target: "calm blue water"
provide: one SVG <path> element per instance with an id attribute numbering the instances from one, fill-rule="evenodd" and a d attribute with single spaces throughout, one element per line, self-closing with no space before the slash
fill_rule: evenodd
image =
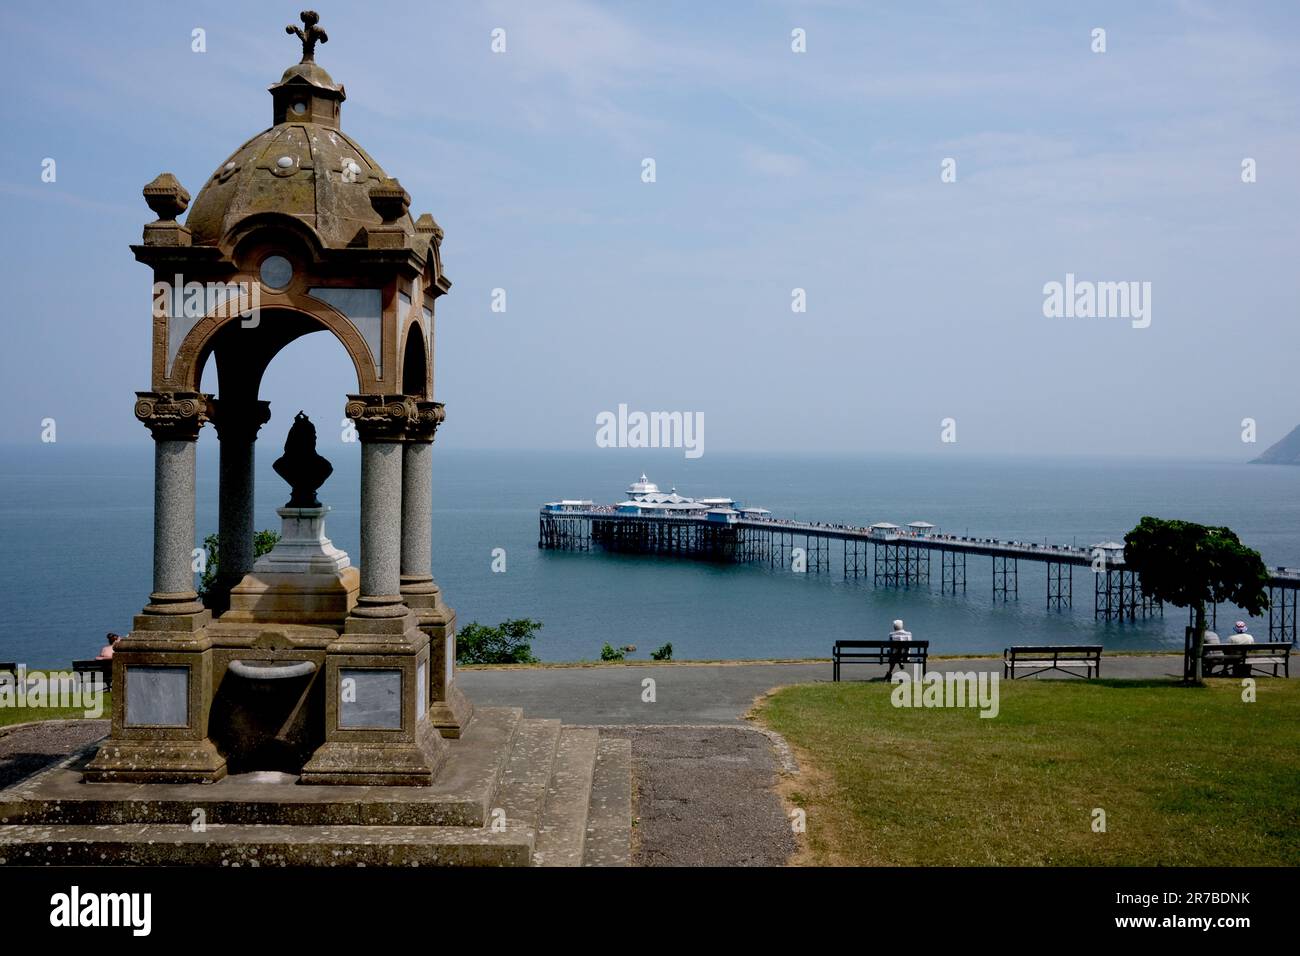
<path id="1" fill-rule="evenodd" d="M 537 550 L 537 508 L 543 501 L 572 496 L 613 503 L 643 470 L 662 487 L 695 496 L 728 495 L 786 517 L 859 524 L 928 520 L 954 533 L 1084 544 L 1120 538 L 1144 513 L 1229 525 L 1271 565 L 1300 566 L 1300 467 L 1083 460 L 797 459 L 716 454 L 687 462 L 679 451 L 604 450 L 587 453 L 497 453 L 435 449 L 435 574 L 463 623 L 529 616 L 545 622 L 535 650 L 545 661 L 595 659 L 603 642 L 638 645 L 637 659 L 669 640 L 678 659 L 826 656 L 835 637 L 882 637 L 896 616 L 938 653 L 999 650 L 1008 643 L 1101 641 L 1110 649 L 1180 648 L 1185 612 L 1169 608 L 1164 619 L 1100 625 L 1093 620 L 1090 574 L 1075 571 L 1073 612 L 1047 612 L 1042 569 L 1021 563 L 1019 603 L 993 605 L 989 560 L 970 558 L 966 595 L 939 595 L 936 557 L 934 591 L 873 589 L 867 580 L 769 570 L 766 566 L 726 566 L 644 557 L 546 552 Z M 0 658 L 46 667 L 94 654 L 108 629 L 126 631 L 150 590 L 152 450 L 145 435 L 137 447 L 92 450 L 61 445 L 0 449 Z M 358 561 L 359 449 L 340 445 L 321 449 L 337 467 L 320 495 L 334 510 L 326 531 Z M 216 441 L 206 434 L 199 447 L 199 538 L 217 528 Z M 269 468 L 279 449 L 266 442 L 258 461 L 258 527 L 279 528 L 274 509 L 287 499 L 287 488 Z M 507 573 L 491 572 L 492 549 L 507 549 Z"/>

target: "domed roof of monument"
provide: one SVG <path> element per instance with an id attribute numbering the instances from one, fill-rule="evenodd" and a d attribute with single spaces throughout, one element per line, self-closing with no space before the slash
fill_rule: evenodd
<path id="1" fill-rule="evenodd" d="M 314 44 L 328 39 L 316 26 L 316 15 L 302 15 L 306 30 L 294 27 L 285 28 L 303 40 L 303 60 L 285 70 L 280 82 L 271 87 L 275 124 L 244 143 L 221 163 L 199 191 L 185 220 L 194 245 L 220 245 L 244 219 L 271 213 L 291 216 L 310 228 L 328 249 L 364 244 L 365 228 L 380 226 L 385 221 L 372 203 L 370 190 L 389 179 L 382 167 L 356 142 L 339 129 L 340 107 L 346 93 L 314 59 Z M 418 242 L 416 226 L 405 211 L 397 221 Z"/>
<path id="2" fill-rule="evenodd" d="M 285 70 L 277 86 L 287 84 L 296 79 L 300 79 L 312 85 L 329 89 L 342 90 L 341 86 L 335 84 L 331 76 L 313 60 L 300 62 L 291 66 Z"/>
<path id="3" fill-rule="evenodd" d="M 384 170 L 360 145 L 338 129 L 310 123 L 287 122 L 271 127 L 243 144 L 220 165 L 196 196 L 186 221 L 195 245 L 215 245 L 242 220 L 265 212 L 290 215 L 313 229 L 325 246 L 335 248 L 354 244 L 363 229 L 380 225 L 383 220 L 372 204 L 368 190 L 388 178 Z M 401 220 L 408 233 L 415 232 L 409 213 Z"/>

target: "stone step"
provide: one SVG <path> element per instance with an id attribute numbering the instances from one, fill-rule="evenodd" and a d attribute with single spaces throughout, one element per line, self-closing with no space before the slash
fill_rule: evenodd
<path id="1" fill-rule="evenodd" d="M 588 815 L 598 743 L 598 730 L 566 727 L 561 730 L 554 767 L 536 836 L 533 864 L 539 866 L 578 866 L 582 864 Z"/>
<path id="2" fill-rule="evenodd" d="M 503 775 L 491 814 L 493 821 L 499 816 L 497 810 L 503 811 L 505 821 L 510 825 L 537 827 L 545 804 L 548 787 L 553 773 L 561 732 L 561 722 L 557 719 L 525 719 L 521 723 L 512 754 Z"/>
<path id="3" fill-rule="evenodd" d="M 631 740 L 603 737 L 598 742 L 582 862 L 583 866 L 627 866 L 631 865 L 632 805 L 632 771 Z"/>
<path id="4" fill-rule="evenodd" d="M 0 865 L 125 865 L 154 866 L 529 866 L 535 839 L 534 830 L 524 827 L 496 831 L 485 827 L 340 826 L 214 825 L 199 833 L 186 824 L 151 824 L 143 825 L 0 825 Z"/>
<path id="5" fill-rule="evenodd" d="M 281 774 L 244 774 L 227 777 L 213 784 L 82 783 L 80 769 L 94 753 L 94 747 L 0 791 L 0 824 L 96 825 L 190 824 L 199 809 L 207 825 L 300 825 L 485 826 L 522 722 L 521 708 L 479 708 L 460 738 L 449 742 L 449 754 L 432 787 L 298 785 L 294 776 Z"/>

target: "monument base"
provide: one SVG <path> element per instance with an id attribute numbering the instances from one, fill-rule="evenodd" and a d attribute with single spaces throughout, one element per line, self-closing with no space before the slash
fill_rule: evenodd
<path id="1" fill-rule="evenodd" d="M 318 748 L 303 768 L 299 781 L 303 785 L 388 786 L 431 786 L 446 756 L 445 745 L 437 729 L 427 719 L 421 721 L 415 732 L 415 740 L 389 743 L 376 741 L 356 742 L 327 742 Z"/>
<path id="2" fill-rule="evenodd" d="M 211 784 L 226 777 L 226 761 L 211 741 L 206 739 L 197 741 L 133 740 L 126 739 L 108 742 L 98 750 L 94 758 L 85 768 L 84 779 L 89 783 Z"/>
<path id="3" fill-rule="evenodd" d="M 455 684 L 455 634 L 456 612 L 444 603 L 440 589 L 431 577 L 403 577 L 401 591 L 403 600 L 416 616 L 419 628 L 430 638 L 432 667 L 430 719 L 445 738 L 458 738 L 473 714 L 473 705 Z"/>
<path id="4" fill-rule="evenodd" d="M 324 530 L 325 518 L 330 510 L 326 505 L 316 508 L 281 508 L 276 510 L 282 521 L 281 537 L 272 550 L 258 559 L 253 568 L 229 593 L 229 608 L 219 620 L 234 623 L 288 623 L 342 627 L 356 604 L 360 590 L 359 570 L 352 566 L 348 555 L 333 545 Z"/>
<path id="5" fill-rule="evenodd" d="M 480 708 L 459 739 L 445 742 L 447 760 L 431 786 L 301 786 L 299 776 L 281 773 L 233 774 L 212 784 L 137 784 L 129 781 L 88 783 L 87 765 L 93 746 L 0 792 L 0 865 L 371 866 L 607 866 L 629 864 L 632 814 L 630 741 L 602 736 L 595 729 L 564 727 L 556 720 L 526 719 L 518 708 Z"/>

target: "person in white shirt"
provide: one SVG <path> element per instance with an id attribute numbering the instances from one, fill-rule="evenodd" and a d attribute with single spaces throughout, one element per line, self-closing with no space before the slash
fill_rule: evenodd
<path id="1" fill-rule="evenodd" d="M 1253 636 L 1249 634 L 1247 624 L 1243 621 L 1237 621 L 1234 626 L 1234 632 L 1229 638 L 1229 643 L 1234 644 L 1253 644 L 1254 640 Z"/>
<path id="2" fill-rule="evenodd" d="M 892 622 L 892 627 L 889 637 L 890 641 L 912 641 L 912 634 L 905 629 L 901 619 L 897 619 Z M 894 667 L 903 667 L 906 653 L 902 648 L 895 650 L 891 650 L 886 680 L 891 676 Z"/>
<path id="3" fill-rule="evenodd" d="M 1216 665 L 1224 666 L 1221 655 L 1203 656 L 1203 671 L 1205 676 L 1211 676 Z M 1206 630 L 1203 635 L 1203 645 L 1207 646 L 1212 645 L 1221 645 L 1221 640 L 1219 636 L 1216 632 L 1210 630 Z"/>

